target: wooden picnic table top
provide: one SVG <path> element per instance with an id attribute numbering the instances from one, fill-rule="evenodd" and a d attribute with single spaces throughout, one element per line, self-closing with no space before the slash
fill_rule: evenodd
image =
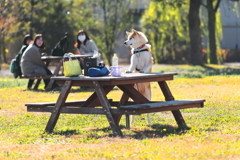
<path id="1" fill-rule="evenodd" d="M 92 77 L 81 75 L 74 77 L 67 77 L 63 76 L 53 77 L 51 78 L 55 80 L 65 81 L 69 80 L 74 81 L 106 81 L 119 80 L 117 81 L 124 80 L 130 80 L 134 79 L 134 80 L 138 79 L 144 81 L 144 79 L 154 78 L 165 77 L 174 77 L 172 76 L 177 75 L 177 73 L 122 73 L 121 76 L 117 77 L 116 77 L 110 75 L 98 77 Z"/>
<path id="2" fill-rule="evenodd" d="M 64 58 L 68 58 L 69 57 L 57 56 L 42 56 L 41 59 L 44 60 L 60 60 Z M 71 57 L 76 58 L 93 57 L 90 55 L 71 55 Z"/>

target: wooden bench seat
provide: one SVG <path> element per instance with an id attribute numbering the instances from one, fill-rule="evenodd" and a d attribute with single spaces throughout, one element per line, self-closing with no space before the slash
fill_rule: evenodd
<path id="1" fill-rule="evenodd" d="M 54 105 L 55 107 L 56 102 L 46 102 L 42 103 L 28 103 L 24 105 L 27 106 L 27 111 L 30 112 L 52 112 L 54 109 Z M 81 108 L 87 109 L 85 108 L 87 107 L 81 106 L 84 104 L 85 100 L 77 100 L 75 101 L 66 101 L 63 107 L 64 109 L 64 111 L 62 112 L 66 113 L 77 112 L 77 114 L 79 110 L 81 113 Z M 109 99 L 109 102 L 112 103 L 112 99 Z M 76 108 L 79 108 L 78 111 L 76 111 Z M 104 113 L 103 111 L 102 113 Z"/>
<path id="2" fill-rule="evenodd" d="M 121 106 L 119 107 L 121 110 L 125 110 L 125 113 L 128 115 L 140 114 L 144 113 L 148 113 L 166 111 L 177 110 L 181 109 L 192 108 L 196 108 L 203 107 L 204 105 L 205 100 L 203 99 L 189 99 L 184 100 L 179 100 L 169 101 L 165 101 L 150 103 L 138 104 Z"/>
<path id="3" fill-rule="evenodd" d="M 55 75 L 23 75 L 19 78 L 22 79 L 37 80 L 37 81 L 34 86 L 34 90 L 37 90 L 40 83 L 42 79 L 49 79 Z M 33 86 L 31 85 L 27 87 L 29 88 L 29 89 Z"/>
<path id="4" fill-rule="evenodd" d="M 150 103 L 141 104 L 137 104 L 121 106 L 117 109 L 118 108 L 111 108 L 112 113 L 114 114 L 123 115 L 123 114 L 128 115 L 138 115 L 146 113 L 158 112 L 165 111 L 169 111 L 182 109 L 191 108 L 196 108 L 203 107 L 204 101 L 206 100 L 201 99 L 197 99 L 195 100 L 184 100 L 166 101 Z M 90 110 L 88 111 L 93 113 L 95 114 L 104 114 L 104 112 L 102 108 L 97 109 L 94 113 L 93 108 L 80 107 L 84 104 L 85 100 L 80 100 L 78 101 L 69 101 L 65 102 L 65 104 L 62 109 L 62 113 L 82 113 L 84 109 L 85 110 Z M 43 103 L 29 103 L 24 105 L 27 106 L 27 111 L 30 112 L 52 112 L 56 103 L 57 102 L 47 102 Z M 109 99 L 110 104 L 116 104 L 119 102 L 115 102 L 111 100 L 113 99 Z"/>
<path id="5" fill-rule="evenodd" d="M 21 75 L 23 76 L 19 78 L 24 79 L 34 79 L 32 80 L 37 79 L 51 79 L 49 78 L 53 77 L 53 75 Z"/>

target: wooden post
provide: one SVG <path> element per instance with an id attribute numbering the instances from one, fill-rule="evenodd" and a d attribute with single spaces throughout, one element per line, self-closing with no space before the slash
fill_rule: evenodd
<path id="1" fill-rule="evenodd" d="M 114 118 L 112 114 L 110 109 L 111 107 L 108 101 L 105 93 L 103 89 L 97 81 L 93 81 L 93 84 L 99 100 L 101 104 L 107 118 L 109 122 L 109 123 L 114 135 L 117 136 L 123 137 L 121 136 L 123 136 L 119 126 L 115 119 Z"/>
<path id="2" fill-rule="evenodd" d="M 46 132 L 51 133 L 53 130 L 56 124 L 60 114 L 61 107 L 64 105 L 71 88 L 71 81 L 66 81 L 63 87 L 62 88 L 61 92 L 55 105 L 55 107 L 52 113 L 45 129 Z"/>
<path id="3" fill-rule="evenodd" d="M 63 64 L 63 60 L 60 60 L 54 71 L 53 75 L 56 76 L 57 76 L 59 72 L 61 67 Z M 50 79 L 50 81 L 46 88 L 47 92 L 48 91 L 52 89 L 52 84 L 53 86 L 54 80 L 52 79 Z"/>
<path id="4" fill-rule="evenodd" d="M 162 82 L 158 82 L 159 85 L 165 97 L 165 100 L 168 101 L 173 101 L 174 99 L 174 98 L 166 82 L 164 81 L 160 81 Z M 181 113 L 180 110 L 173 110 L 171 111 L 179 127 L 187 127 L 187 126 Z"/>

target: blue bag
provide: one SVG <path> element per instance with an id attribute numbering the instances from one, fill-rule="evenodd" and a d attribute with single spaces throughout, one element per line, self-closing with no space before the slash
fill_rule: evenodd
<path id="1" fill-rule="evenodd" d="M 108 69 L 105 67 L 101 68 L 89 68 L 88 71 L 88 76 L 92 77 L 96 77 L 105 76 L 109 74 L 110 73 Z"/>

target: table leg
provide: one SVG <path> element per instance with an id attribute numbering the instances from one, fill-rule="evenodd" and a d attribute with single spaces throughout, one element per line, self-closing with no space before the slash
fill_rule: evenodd
<path id="1" fill-rule="evenodd" d="M 63 60 L 60 60 L 54 71 L 53 75 L 56 76 L 57 76 L 59 72 L 61 67 L 63 64 Z M 50 79 L 50 81 L 46 88 L 47 92 L 48 91 L 52 89 L 52 84 L 53 86 L 54 80 L 52 79 Z"/>
<path id="2" fill-rule="evenodd" d="M 164 95 L 166 101 L 173 101 L 174 99 L 174 98 L 166 82 L 164 81 L 160 81 L 162 82 L 158 82 L 159 85 Z M 179 127 L 187 127 L 187 126 L 181 113 L 180 110 L 173 110 L 171 111 Z"/>
<path id="3" fill-rule="evenodd" d="M 135 89 L 133 85 L 118 85 L 118 89 L 119 88 L 131 98 L 132 100 L 138 104 L 145 103 L 149 103 L 150 101 L 144 96 Z"/>
<path id="4" fill-rule="evenodd" d="M 133 101 L 137 103 L 138 104 L 145 103 L 149 103 L 149 100 L 135 89 L 134 86 L 135 85 L 119 85 L 118 87 L 127 95 L 124 95 L 128 97 L 124 97 L 126 98 L 125 99 L 127 98 L 127 101 L 130 96 L 131 97 Z M 126 117 L 126 128 L 129 129 L 130 129 L 130 122 L 129 115 L 125 115 Z M 127 102 L 126 100 L 122 101 L 125 103 Z M 123 103 L 122 105 L 124 105 Z"/>
<path id="5" fill-rule="evenodd" d="M 124 92 L 119 103 L 117 107 L 122 106 L 120 105 L 124 105 L 128 102 L 129 96 L 125 93 Z M 126 119 L 126 128 L 129 129 L 130 129 L 130 122 L 129 115 L 125 115 Z M 115 118 L 118 124 L 119 124 L 119 123 L 121 119 L 122 115 L 115 115 Z"/>
<path id="6" fill-rule="evenodd" d="M 53 130 L 56 124 L 60 114 L 61 107 L 64 105 L 71 88 L 71 81 L 66 81 L 62 89 L 57 101 L 55 105 L 55 108 L 52 113 L 45 129 L 46 132 L 51 133 Z"/>
<path id="7" fill-rule="evenodd" d="M 95 107 L 98 103 L 99 105 L 99 100 L 97 96 L 97 94 L 95 91 L 86 101 L 85 103 L 80 106 L 83 107 Z M 106 95 L 115 87 L 113 86 L 104 86 L 103 89 Z"/>
<path id="8" fill-rule="evenodd" d="M 104 90 L 97 81 L 93 81 L 93 86 L 94 84 L 95 90 L 96 92 L 101 105 L 102 105 L 104 111 L 109 122 L 109 123 L 114 135 L 117 136 L 123 137 L 121 136 L 123 136 L 119 126 L 115 119 L 114 118 L 112 114 L 110 109 L 111 107 L 107 99 L 106 94 L 104 91 Z"/>
<path id="9" fill-rule="evenodd" d="M 164 81 L 160 81 L 162 82 L 158 82 L 159 85 L 164 95 L 166 101 L 170 101 L 174 100 L 174 98 L 166 82 Z"/>

